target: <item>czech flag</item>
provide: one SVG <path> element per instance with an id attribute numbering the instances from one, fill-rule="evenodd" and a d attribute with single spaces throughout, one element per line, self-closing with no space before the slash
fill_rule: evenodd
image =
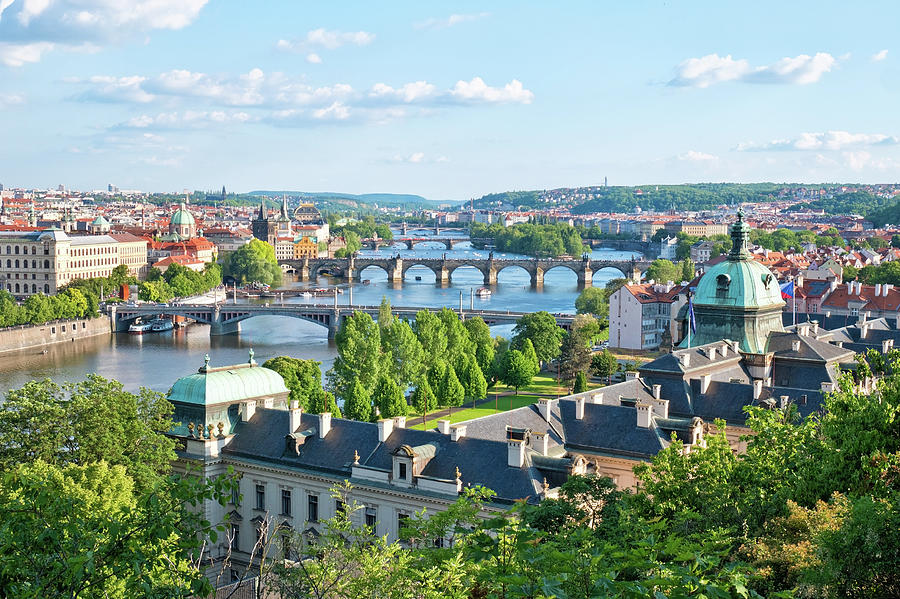
<path id="1" fill-rule="evenodd" d="M 691 333 L 696 333 L 696 321 L 692 299 L 692 294 L 689 294 L 689 303 L 688 307 L 689 325 Z"/>
<path id="2" fill-rule="evenodd" d="M 790 281 L 780 286 L 781 293 L 782 299 L 788 299 L 794 297 L 794 281 Z"/>

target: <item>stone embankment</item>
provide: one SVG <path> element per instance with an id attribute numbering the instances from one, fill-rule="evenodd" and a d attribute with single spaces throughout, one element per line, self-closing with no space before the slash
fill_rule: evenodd
<path id="1" fill-rule="evenodd" d="M 0 329 L 0 353 L 30 349 L 41 349 L 50 345 L 67 342 L 72 343 L 84 338 L 111 334 L 109 318 L 101 317 L 92 319 L 58 320 L 39 325 L 23 325 Z"/>

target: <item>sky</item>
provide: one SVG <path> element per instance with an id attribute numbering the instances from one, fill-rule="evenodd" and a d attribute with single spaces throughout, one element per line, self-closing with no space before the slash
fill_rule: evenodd
<path id="1" fill-rule="evenodd" d="M 314 191 L 414 193 L 436 200 L 462 200 L 493 192 L 603 184 L 618 185 L 706 182 L 896 182 L 900 171 L 900 52 L 897 42 L 900 2 L 656 2 L 352 2 L 200 0 L 0 0 L 0 182 L 9 187 L 105 189 L 107 183 L 144 191 L 288 189 Z"/>

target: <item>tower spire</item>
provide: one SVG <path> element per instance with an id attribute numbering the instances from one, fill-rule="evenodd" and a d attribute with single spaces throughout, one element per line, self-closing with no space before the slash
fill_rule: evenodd
<path id="1" fill-rule="evenodd" d="M 732 239 L 732 247 L 729 256 L 729 260 L 744 260 L 748 259 L 750 255 L 749 248 L 749 227 L 743 220 L 743 213 L 740 209 L 737 214 L 737 221 L 732 225 L 730 234 Z"/>

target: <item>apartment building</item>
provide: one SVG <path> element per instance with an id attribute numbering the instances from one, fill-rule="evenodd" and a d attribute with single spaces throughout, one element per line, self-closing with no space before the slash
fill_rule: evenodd
<path id="1" fill-rule="evenodd" d="M 671 337 L 672 315 L 672 308 L 682 287 L 669 282 L 664 284 L 654 283 L 626 284 L 610 296 L 610 345 L 620 348 L 642 350 L 660 347 L 664 337 Z"/>

